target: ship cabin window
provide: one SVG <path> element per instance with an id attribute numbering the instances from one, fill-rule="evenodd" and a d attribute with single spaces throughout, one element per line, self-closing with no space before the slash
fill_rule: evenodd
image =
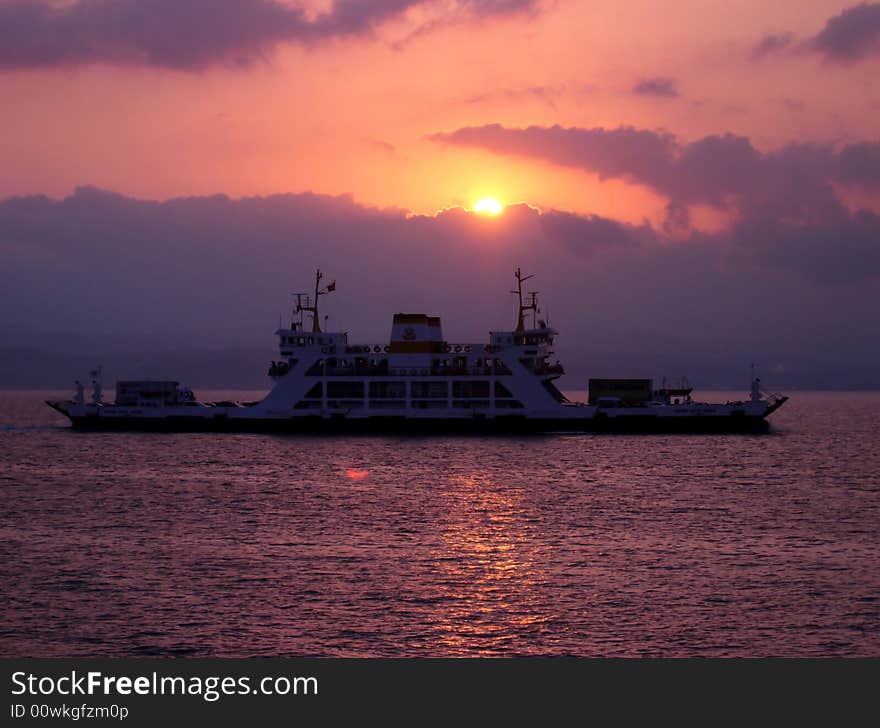
<path id="1" fill-rule="evenodd" d="M 420 398 L 427 399 L 431 398 L 436 399 L 445 399 L 448 395 L 448 384 L 444 381 L 439 382 L 411 382 L 411 396 L 415 399 Z"/>
<path id="2" fill-rule="evenodd" d="M 490 389 L 488 381 L 470 381 L 466 382 L 453 382 L 453 397 L 458 398 L 488 398 Z"/>
<path id="3" fill-rule="evenodd" d="M 302 347 L 305 343 L 305 338 L 303 337 L 297 337 L 296 344 Z"/>
<path id="4" fill-rule="evenodd" d="M 308 340 L 308 345 L 313 345 L 314 343 L 314 337 L 308 337 L 307 342 Z"/>
<path id="5" fill-rule="evenodd" d="M 509 389 L 505 385 L 500 382 L 495 381 L 494 386 L 494 396 L 497 398 L 509 398 L 513 396 Z"/>
<path id="6" fill-rule="evenodd" d="M 364 382 L 336 381 L 330 381 L 327 386 L 327 394 L 328 398 L 339 399 L 363 399 L 364 395 Z"/>
<path id="7" fill-rule="evenodd" d="M 537 346 L 543 344 L 548 338 L 546 334 L 529 334 L 527 335 L 518 335 L 514 337 L 514 343 L 519 346 Z"/>
<path id="8" fill-rule="evenodd" d="M 389 382 L 369 382 L 369 395 L 371 399 L 404 399 L 406 396 L 406 383 L 401 381 L 393 381 Z"/>
<path id="9" fill-rule="evenodd" d="M 304 398 L 311 399 L 321 399 L 323 395 L 323 382 L 317 382 L 312 386 L 306 394 Z"/>

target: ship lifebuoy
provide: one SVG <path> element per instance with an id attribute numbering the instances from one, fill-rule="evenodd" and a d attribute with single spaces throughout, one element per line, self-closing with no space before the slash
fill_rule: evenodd
<path id="1" fill-rule="evenodd" d="M 468 345 L 463 348 L 464 352 L 470 352 L 471 350 L 471 346 Z"/>
<path id="2" fill-rule="evenodd" d="M 456 353 L 461 352 L 462 348 L 460 345 L 456 345 L 454 348 L 454 350 Z"/>
<path id="3" fill-rule="evenodd" d="M 390 352 L 390 346 L 386 345 L 384 348 L 384 352 L 386 353 Z"/>
<path id="4" fill-rule="evenodd" d="M 376 353 L 380 353 L 381 351 L 381 347 L 377 345 L 373 348 L 373 352 Z"/>
<path id="5" fill-rule="evenodd" d="M 452 346 L 448 344 L 445 345 L 445 350 L 447 353 L 452 351 Z"/>

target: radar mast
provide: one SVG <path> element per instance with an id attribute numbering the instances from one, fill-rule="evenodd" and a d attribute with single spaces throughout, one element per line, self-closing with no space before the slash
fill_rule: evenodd
<path id="1" fill-rule="evenodd" d="M 312 317 L 312 333 L 321 333 L 320 321 L 318 307 L 319 301 L 319 297 L 335 290 L 336 284 L 335 280 L 331 281 L 326 287 L 321 288 L 321 282 L 323 275 L 319 268 L 317 269 L 315 278 L 314 299 L 312 303 L 307 295 L 304 302 L 301 295 L 297 293 L 296 313 L 309 312 Z"/>
<path id="2" fill-rule="evenodd" d="M 523 299 L 522 283 L 534 277 L 534 274 L 523 276 L 520 268 L 516 268 L 515 275 L 517 283 L 517 289 L 510 292 L 518 295 L 518 313 L 516 331 L 521 332 L 525 330 L 525 314 L 528 310 L 534 313 L 538 312 L 537 299 L 537 291 L 529 291 L 530 299 L 526 304 Z"/>

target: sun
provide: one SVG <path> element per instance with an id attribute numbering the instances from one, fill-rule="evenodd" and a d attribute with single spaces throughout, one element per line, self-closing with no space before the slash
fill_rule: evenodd
<path id="1" fill-rule="evenodd" d="M 476 201 L 473 207 L 473 212 L 491 216 L 497 216 L 503 211 L 504 206 L 497 198 L 489 197 L 485 197 Z"/>

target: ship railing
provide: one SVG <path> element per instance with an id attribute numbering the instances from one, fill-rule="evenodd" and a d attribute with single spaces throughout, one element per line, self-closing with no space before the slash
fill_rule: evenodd
<path id="1" fill-rule="evenodd" d="M 336 366 L 332 367 L 316 363 L 306 371 L 306 376 L 330 376 L 335 377 L 349 376 L 390 377 L 413 376 L 437 377 L 458 376 L 499 376 L 512 374 L 511 369 L 502 363 L 497 366 L 462 367 L 458 366 L 407 367 L 371 366 Z"/>
<path id="2" fill-rule="evenodd" d="M 487 344 L 483 344 L 444 342 L 436 342 L 443 344 L 443 350 L 436 353 L 443 353 L 455 355 L 465 355 L 470 354 L 474 355 L 493 354 L 501 351 L 503 347 Z M 344 347 L 344 353 L 348 355 L 358 355 L 365 356 L 386 354 L 390 353 L 391 348 L 389 344 L 374 344 L 372 345 L 349 345 Z"/>

